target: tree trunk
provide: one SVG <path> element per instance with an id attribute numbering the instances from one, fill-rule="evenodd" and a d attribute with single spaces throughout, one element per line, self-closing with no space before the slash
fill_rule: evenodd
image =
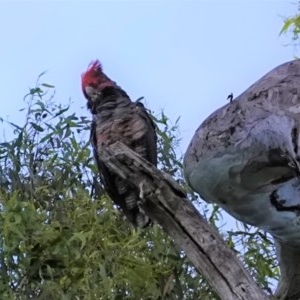
<path id="1" fill-rule="evenodd" d="M 281 277 L 277 292 L 279 299 L 299 299 L 300 295 L 300 165 L 300 67 L 300 61 L 296 60 L 279 66 L 264 76 L 234 100 L 216 111 L 201 124 L 194 136 L 185 155 L 184 164 L 184 170 L 186 178 L 191 187 L 196 191 L 207 201 L 216 203 L 237 219 L 265 230 L 273 236 L 277 245 L 277 255 L 280 263 Z"/>
<path id="2" fill-rule="evenodd" d="M 299 247 L 290 246 L 286 244 L 279 241 L 275 241 L 276 243 L 277 255 L 281 272 L 281 278 L 277 288 L 276 294 L 277 294 L 279 299 L 290 300 L 299 300 L 300 298 L 300 254 Z"/>

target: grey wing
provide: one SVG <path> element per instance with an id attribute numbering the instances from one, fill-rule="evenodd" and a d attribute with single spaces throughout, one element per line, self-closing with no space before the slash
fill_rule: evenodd
<path id="1" fill-rule="evenodd" d="M 146 148 L 146 154 L 145 158 L 154 165 L 157 166 L 157 142 L 156 125 L 145 107 L 141 102 L 135 102 L 134 104 L 136 108 L 136 111 L 140 117 L 145 122 L 146 128 L 146 129 L 140 142 L 144 144 L 143 146 Z"/>
<path id="2" fill-rule="evenodd" d="M 90 139 L 93 150 L 93 155 L 98 168 L 100 178 L 103 185 L 106 191 L 111 198 L 118 199 L 118 195 L 115 193 L 116 189 L 115 184 L 115 176 L 109 172 L 109 171 L 102 161 L 101 158 L 98 153 L 98 148 L 96 130 L 96 122 L 92 120 Z"/>
<path id="3" fill-rule="evenodd" d="M 128 185 L 126 181 L 109 171 L 109 170 L 102 161 L 100 156 L 98 152 L 97 133 L 96 128 L 96 122 L 93 120 L 91 128 L 91 134 L 90 138 L 93 149 L 94 157 L 99 171 L 99 175 L 106 192 L 110 198 L 115 204 L 121 208 L 123 212 L 133 225 L 143 227 L 147 226 L 149 223 L 149 218 L 142 213 L 137 205 L 136 198 L 138 198 L 137 192 L 133 190 L 131 186 Z"/>

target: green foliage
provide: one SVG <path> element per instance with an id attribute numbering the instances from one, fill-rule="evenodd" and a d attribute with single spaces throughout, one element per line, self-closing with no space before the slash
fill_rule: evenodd
<path id="1" fill-rule="evenodd" d="M 112 204 L 105 194 L 99 182 L 88 139 L 90 120 L 70 112 L 69 106 L 63 107 L 53 100 L 53 86 L 43 83 L 32 89 L 24 99 L 26 116 L 24 124 L 19 125 L 1 120 L 5 126 L 11 126 L 13 130 L 13 139 L 0 143 L 0 293 L 3 299 L 189 299 L 218 299 L 206 283 L 189 262 L 184 253 L 177 249 L 158 225 L 148 230 L 135 230 Z M 179 142 L 175 134 L 179 124 L 171 125 L 164 113 L 155 119 L 158 125 L 160 167 L 165 171 L 175 176 L 182 182 L 181 162 L 177 159 L 175 148 Z"/>
<path id="2" fill-rule="evenodd" d="M 299 3 L 298 12 L 292 17 L 287 18 L 284 22 L 284 24 L 280 32 L 280 36 L 282 34 L 286 34 L 290 32 L 292 33 L 292 40 L 296 41 L 299 39 L 300 27 L 300 15 L 299 13 L 300 9 L 300 5 Z"/>
<path id="3" fill-rule="evenodd" d="M 262 231 L 247 225 L 239 223 L 236 230 L 227 232 L 227 241 L 230 246 L 240 250 L 237 254 L 243 260 L 247 270 L 264 291 L 270 294 L 273 292 L 279 277 L 279 270 L 275 250 L 271 236 Z M 239 230 L 239 226 L 242 226 L 241 230 Z"/>
<path id="4" fill-rule="evenodd" d="M 279 35 L 286 35 L 290 36 L 294 46 L 297 48 L 299 43 L 300 25 L 300 1 L 298 1 L 298 6 L 297 11 L 295 15 L 287 18 L 284 21 L 284 23 L 280 32 Z"/>

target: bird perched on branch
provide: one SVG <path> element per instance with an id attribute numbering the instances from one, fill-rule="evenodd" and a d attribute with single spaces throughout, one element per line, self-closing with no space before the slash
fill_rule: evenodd
<path id="1" fill-rule="evenodd" d="M 87 106 L 93 115 L 91 134 L 91 142 L 93 147 L 95 159 L 97 163 L 101 180 L 109 197 L 120 207 L 126 216 L 134 226 L 141 227 L 145 227 L 152 222 L 149 218 L 139 206 L 139 191 L 130 186 L 126 181 L 115 174 L 109 171 L 102 161 L 98 149 L 106 145 L 112 144 L 118 141 L 123 143 L 147 160 L 156 166 L 157 162 L 157 138 L 154 124 L 146 109 L 141 102 L 132 102 L 126 92 L 106 75 L 103 72 L 100 62 L 97 60 L 92 62 L 86 72 L 82 74 L 82 91 L 87 100 Z"/>

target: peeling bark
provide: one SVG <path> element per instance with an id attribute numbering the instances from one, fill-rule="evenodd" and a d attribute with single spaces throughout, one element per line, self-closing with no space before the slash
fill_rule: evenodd
<path id="1" fill-rule="evenodd" d="M 233 101 L 217 110 L 202 123 L 196 132 L 186 152 L 184 162 L 184 170 L 186 178 L 190 186 L 201 195 L 204 200 L 216 203 L 237 219 L 265 230 L 273 236 L 277 244 L 277 253 L 280 264 L 281 278 L 277 292 L 279 299 L 300 299 L 300 243 L 300 158 L 299 154 L 300 126 L 300 61 L 296 60 L 278 66 L 255 83 Z"/>
<path id="2" fill-rule="evenodd" d="M 161 172 L 123 144 L 118 142 L 110 146 L 102 147 L 99 151 L 103 161 L 109 170 L 125 179 L 135 188 L 139 190 L 141 201 L 140 206 L 152 219 L 158 222 L 174 241 L 179 248 L 184 251 L 195 267 L 206 279 L 216 291 L 221 299 L 226 300 L 262 300 L 268 298 L 261 290 L 244 268 L 242 264 L 236 256 L 233 250 L 229 248 L 214 228 L 212 228 L 187 199 L 185 193 L 177 183 L 168 175 Z"/>

